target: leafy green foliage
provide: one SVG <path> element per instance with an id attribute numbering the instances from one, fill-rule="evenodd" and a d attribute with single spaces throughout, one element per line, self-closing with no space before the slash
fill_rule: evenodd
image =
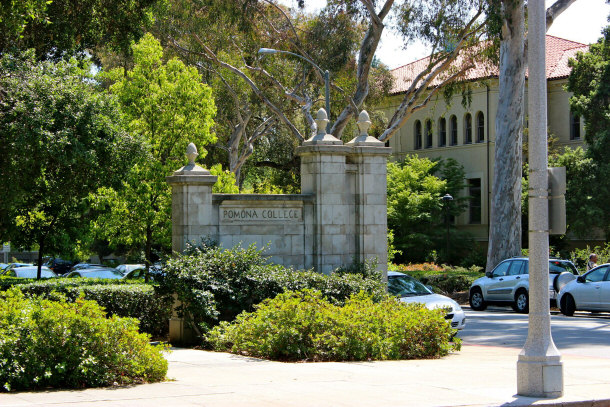
<path id="1" fill-rule="evenodd" d="M 139 43 L 133 45 L 134 68 L 126 73 L 121 69 L 115 69 L 103 76 L 116 82 L 110 86 L 110 93 L 115 94 L 119 100 L 130 131 L 146 140 L 147 151 L 139 157 L 138 163 L 130 169 L 121 188 L 103 188 L 91 197 L 93 205 L 99 215 L 93 224 L 96 237 L 108 239 L 113 246 L 125 245 L 133 249 L 143 249 L 147 266 L 153 263 L 153 245 L 168 251 L 171 243 L 171 189 L 164 179 L 182 165 L 187 145 L 192 141 L 198 148 L 200 157 L 204 157 L 206 153 L 204 146 L 215 141 L 215 137 L 211 132 L 215 110 L 211 89 L 201 82 L 201 77 L 195 68 L 187 66 L 175 57 L 163 64 L 163 48 L 151 34 L 146 34 Z"/>
<path id="2" fill-rule="evenodd" d="M 433 251 L 445 250 L 444 239 L 446 235 L 445 220 L 448 211 L 449 216 L 457 216 L 464 210 L 466 198 L 460 195 L 464 185 L 464 170 L 455 160 L 435 161 L 414 155 L 406 157 L 404 161 L 388 163 L 387 189 L 388 193 L 388 225 L 394 235 L 394 248 L 403 254 L 395 256 L 402 261 L 426 261 Z M 459 232 L 452 230 L 453 251 L 451 260 L 456 260 L 457 255 L 465 252 L 465 247 L 457 247 L 461 244 L 471 248 L 470 239 L 466 236 L 458 236 Z M 451 194 L 454 198 L 445 208 L 441 197 L 447 193 Z"/>
<path id="3" fill-rule="evenodd" d="M 587 247 L 582 249 L 575 249 L 569 253 L 569 258 L 581 272 L 585 271 L 587 264 L 589 260 L 589 254 L 595 253 L 598 257 L 597 265 L 598 264 L 610 263 L 610 242 L 600 246 L 591 247 L 587 245 Z"/>
<path id="4" fill-rule="evenodd" d="M 239 189 L 236 183 L 235 174 L 229 171 L 223 170 L 221 164 L 216 164 L 209 169 L 210 173 L 218 177 L 217 182 L 213 185 L 212 192 L 215 193 L 230 193 L 232 194 L 239 193 Z"/>
<path id="5" fill-rule="evenodd" d="M 165 0 L 82 0 L 75 2 L 68 0 L 4 0 L 0 12 L 0 30 L 3 34 L 0 38 L 0 53 L 16 46 L 21 49 L 35 48 L 37 57 L 42 59 L 68 57 L 87 51 L 94 53 L 99 48 L 106 47 L 124 54 L 129 54 L 129 44 L 142 36 L 146 27 L 150 27 L 154 21 L 153 12 L 160 12 L 163 8 Z"/>
<path id="6" fill-rule="evenodd" d="M 577 236 L 584 237 L 589 236 L 592 227 L 599 226 L 599 220 L 604 219 L 606 206 L 597 202 L 599 190 L 597 168 L 592 157 L 581 147 L 574 149 L 566 148 L 563 153 L 554 155 L 549 157 L 550 166 L 559 167 L 566 167 L 566 217 L 568 230 Z"/>
<path id="7" fill-rule="evenodd" d="M 331 302 L 341 304 L 351 295 L 363 290 L 379 300 L 385 293 L 385 288 L 379 277 L 364 278 L 361 274 L 333 274 L 329 276 L 311 271 L 297 271 L 277 265 L 270 265 L 260 251 L 252 245 L 246 249 L 239 247 L 228 249 L 207 246 L 202 249 L 195 249 L 189 254 L 183 254 L 169 261 L 165 268 L 166 274 L 160 284 L 161 293 L 176 293 L 182 304 L 180 311 L 200 334 L 221 321 L 230 321 L 243 311 L 252 311 L 254 305 L 268 298 L 272 298 L 283 291 L 293 291 L 309 288 L 317 289 Z"/>
<path id="8" fill-rule="evenodd" d="M 572 69 L 568 81 L 567 90 L 574 93 L 570 100 L 570 106 L 575 115 L 579 115 L 585 123 L 585 136 L 588 146 L 584 156 L 576 152 L 565 160 L 577 168 L 578 175 L 586 177 L 571 187 L 578 196 L 573 197 L 577 207 L 571 208 L 573 218 L 569 221 L 577 233 L 583 235 L 593 227 L 601 228 L 607 236 L 610 236 L 610 214 L 607 210 L 607 203 L 610 199 L 610 180 L 607 176 L 610 172 L 610 162 L 608 154 L 610 147 L 610 26 L 603 31 L 603 37 L 589 47 L 589 51 L 585 53 L 578 53 L 575 59 L 570 60 L 569 64 Z M 585 158 L 590 160 L 585 162 Z"/>
<path id="9" fill-rule="evenodd" d="M 57 301 L 37 297 L 27 298 L 19 291 L 15 289 L 0 293 L 0 382 L 4 391 L 51 387 L 76 388 L 110 385 L 115 383 L 153 382 L 163 380 L 167 371 L 167 362 L 163 356 L 164 346 L 151 346 L 147 335 L 138 333 L 138 324 L 135 319 L 115 317 L 106 318 L 104 310 L 93 301 L 86 301 L 80 298 L 75 302 Z"/>
<path id="10" fill-rule="evenodd" d="M 426 264 L 395 265 L 390 266 L 391 270 L 403 272 L 419 280 L 424 284 L 431 286 L 435 292 L 439 292 L 448 295 L 458 292 L 464 291 L 468 291 L 473 281 L 483 276 L 483 267 L 478 266 L 464 267 L 438 266 L 425 263 Z"/>
<path id="11" fill-rule="evenodd" d="M 3 141 L 0 145 L 0 155 L 3 159 L 0 169 L 0 195 L 7 198 L 0 200 L 0 240 L 13 242 L 15 246 L 27 248 L 38 244 L 40 256 L 47 253 L 70 253 L 76 241 L 85 233 L 87 221 L 85 215 L 88 209 L 86 198 L 92 189 L 120 184 L 126 171 L 140 153 L 141 142 L 125 133 L 117 103 L 113 97 L 99 92 L 87 66 L 81 68 L 74 62 L 35 62 L 32 52 L 16 55 L 4 54 L 0 59 L 0 129 Z"/>
<path id="12" fill-rule="evenodd" d="M 298 292 L 287 292 L 265 301 L 252 313 L 241 313 L 233 323 L 223 323 L 211 331 L 207 337 L 216 350 L 278 360 L 300 361 L 390 360 L 439 357 L 459 348 L 459 343 L 449 343 L 454 332 L 444 318 L 444 310 L 429 310 L 420 304 L 404 304 L 394 298 L 387 297 L 378 303 L 364 293 L 355 294 L 348 299 L 344 306 L 335 305 L 325 300 L 320 292 L 309 290 Z"/>
<path id="13" fill-rule="evenodd" d="M 93 300 L 103 307 L 108 316 L 130 317 L 138 320 L 140 330 L 156 337 L 164 337 L 167 333 L 173 298 L 169 295 L 159 295 L 156 291 L 154 286 L 136 281 L 113 280 L 82 278 L 58 279 L 49 279 L 41 281 L 19 278 L 0 278 L 0 292 L 13 287 L 18 289 L 28 297 L 37 296 L 53 299 L 61 297 L 70 302 L 77 301 L 81 296 L 86 300 Z"/>

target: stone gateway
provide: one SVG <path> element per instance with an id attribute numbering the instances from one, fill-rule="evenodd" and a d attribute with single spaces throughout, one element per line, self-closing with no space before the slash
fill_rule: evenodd
<path id="1" fill-rule="evenodd" d="M 387 259 L 386 162 L 391 150 L 381 142 L 367 134 L 371 123 L 365 110 L 361 113 L 358 121 L 359 135 L 346 145 L 325 131 L 328 121 L 324 109 L 319 109 L 316 118 L 318 133 L 303 143 L 297 150 L 301 158 L 301 195 L 212 194 L 212 186 L 217 180 L 210 172 L 194 164 L 198 153 L 192 143 L 187 150 L 188 164 L 166 179 L 172 188 L 172 245 L 174 251 L 182 252 L 188 242 L 199 242 L 202 238 L 211 238 L 224 247 L 255 245 L 260 248 L 264 247 L 272 262 L 297 268 L 312 268 L 319 272 L 328 273 L 340 266 L 350 264 L 355 260 L 362 261 L 377 259 L 380 269 L 385 272 Z"/>

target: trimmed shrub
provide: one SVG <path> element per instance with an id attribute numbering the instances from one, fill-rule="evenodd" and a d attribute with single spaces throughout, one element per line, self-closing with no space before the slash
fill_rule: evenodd
<path id="1" fill-rule="evenodd" d="M 419 304 L 406 304 L 388 296 L 378 303 L 371 296 L 364 293 L 355 294 L 342 306 L 335 305 L 324 299 L 319 291 L 305 290 L 298 292 L 287 292 L 265 301 L 252 313 L 242 313 L 231 323 L 223 322 L 208 333 L 207 339 L 215 350 L 285 361 L 344 361 L 367 360 L 390 360 L 439 357 L 460 348 L 460 341 L 451 343 L 450 339 L 455 332 L 444 319 L 445 310 L 430 310 Z"/>
<path id="2" fill-rule="evenodd" d="M 74 302 L 69 302 L 64 299 L 51 300 L 40 297 L 27 297 L 16 288 L 0 293 L 0 383 L 5 391 L 47 387 L 78 388 L 142 382 L 151 382 L 163 380 L 167 371 L 167 362 L 163 356 L 164 345 L 153 346 L 149 344 L 149 335 L 138 333 L 138 321 L 132 318 L 106 317 L 104 310 L 95 302 L 79 298 Z"/>
<path id="3" fill-rule="evenodd" d="M 127 282 L 118 280 L 92 279 L 87 278 L 53 279 L 40 280 L 11 278 L 0 280 L 0 287 L 6 289 L 11 283 L 28 297 L 41 296 L 52 299 L 57 298 L 58 294 L 68 301 L 76 301 L 82 294 L 86 300 L 94 300 L 106 310 L 108 316 L 114 315 L 122 317 L 131 317 L 139 320 L 140 330 L 156 337 L 164 337 L 168 331 L 168 322 L 170 317 L 173 300 L 170 295 L 161 295 L 157 293 L 154 286 L 140 282 Z"/>
<path id="4" fill-rule="evenodd" d="M 380 278 L 365 278 L 362 274 L 325 275 L 311 271 L 298 271 L 278 265 L 269 265 L 261 250 L 251 246 L 245 249 L 240 247 L 229 249 L 209 247 L 183 255 L 169 261 L 165 268 L 166 273 L 160 284 L 160 290 L 166 294 L 176 293 L 183 304 L 178 311 L 184 316 L 202 339 L 204 332 L 221 321 L 231 321 L 243 311 L 252 311 L 255 304 L 285 291 L 293 291 L 309 288 L 319 290 L 325 298 L 335 304 L 342 304 L 354 293 L 365 291 L 378 300 L 385 296 L 385 287 Z"/>

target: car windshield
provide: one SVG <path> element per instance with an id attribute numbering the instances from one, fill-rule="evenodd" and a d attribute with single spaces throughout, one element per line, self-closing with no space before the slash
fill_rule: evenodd
<path id="1" fill-rule="evenodd" d="M 575 275 L 579 274 L 575 267 L 572 263 L 566 261 L 550 260 L 549 263 L 549 272 L 553 274 L 559 274 L 563 272 L 569 272 Z"/>
<path id="2" fill-rule="evenodd" d="M 92 270 L 81 271 L 80 274 L 84 277 L 95 278 L 118 279 L 124 276 L 119 272 L 113 269 L 90 269 Z"/>
<path id="3" fill-rule="evenodd" d="M 432 292 L 424 285 L 422 283 L 407 275 L 400 276 L 388 276 L 388 292 L 393 295 L 403 297 L 426 295 L 432 294 Z"/>

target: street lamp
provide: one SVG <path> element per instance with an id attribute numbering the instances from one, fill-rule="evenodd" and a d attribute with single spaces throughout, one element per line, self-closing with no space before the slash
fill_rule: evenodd
<path id="1" fill-rule="evenodd" d="M 328 70 L 323 70 L 314 62 L 308 58 L 298 54 L 289 51 L 279 50 L 268 48 L 260 48 L 257 53 L 261 55 L 270 54 L 275 54 L 279 53 L 288 54 L 299 58 L 307 62 L 313 66 L 323 75 L 325 83 L 325 107 L 328 119 L 330 119 L 330 94 L 329 77 L 330 75 Z M 326 131 L 328 132 L 330 128 L 330 121 L 328 122 Z"/>
<path id="2" fill-rule="evenodd" d="M 446 234 L 446 259 L 448 263 L 450 258 L 449 253 L 449 230 L 450 232 L 449 226 L 450 228 L 449 221 L 449 204 L 453 199 L 452 195 L 451 195 L 447 193 L 447 194 L 442 197 L 441 198 L 445 207 L 445 212 Z"/>

